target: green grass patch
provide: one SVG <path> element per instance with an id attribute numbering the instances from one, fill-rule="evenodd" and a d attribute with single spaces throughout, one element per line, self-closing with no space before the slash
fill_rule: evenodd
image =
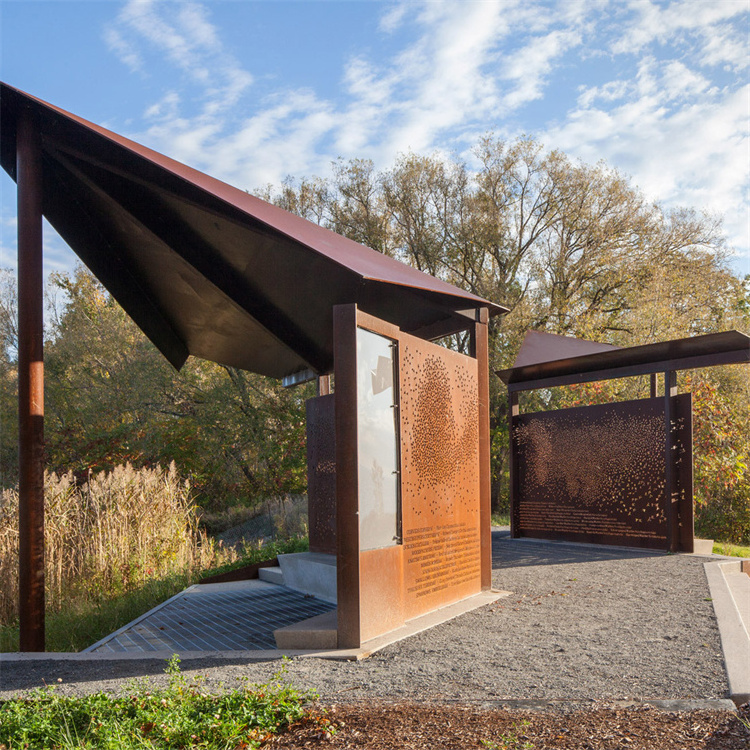
<path id="1" fill-rule="evenodd" d="M 501 513 L 493 513 L 491 516 L 491 526 L 510 526 L 510 515 Z"/>
<path id="2" fill-rule="evenodd" d="M 146 679 L 132 683 L 127 695 L 118 698 L 104 692 L 82 697 L 59 696 L 53 687 L 34 690 L 29 697 L 11 699 L 0 704 L 0 747 L 110 750 L 199 748 L 220 750 L 257 748 L 273 736 L 302 721 L 316 721 L 322 733 L 333 734 L 335 728 L 324 716 L 313 714 L 308 704 L 316 697 L 314 693 L 294 688 L 284 680 L 285 664 L 266 685 L 250 685 L 217 695 L 206 692 L 200 677 L 189 680 L 179 671 L 179 659 L 174 655 L 167 664 L 168 684 L 166 688 L 153 687 Z"/>
<path id="3" fill-rule="evenodd" d="M 269 560 L 279 555 L 309 551 L 309 540 L 307 536 L 297 536 L 289 538 L 257 543 L 245 543 L 239 558 L 235 561 L 202 571 L 199 578 L 203 578 L 221 574 L 250 565 Z"/>
<path id="4" fill-rule="evenodd" d="M 47 610 L 45 628 L 46 651 L 55 652 L 78 652 L 97 642 L 168 599 L 199 579 L 274 558 L 280 554 L 305 551 L 309 549 L 308 537 L 294 537 L 289 539 L 274 541 L 263 544 L 245 544 L 238 560 L 232 563 L 192 573 L 173 574 L 159 579 L 150 579 L 140 586 L 117 596 L 101 596 L 93 599 L 90 591 L 83 590 L 78 594 L 70 594 L 61 612 Z M 16 623 L 0 625 L 0 652 L 17 652 L 19 648 L 19 629 Z"/>
<path id="5" fill-rule="evenodd" d="M 721 542 L 716 542 L 713 546 L 713 553 L 722 555 L 739 557 L 744 558 L 750 558 L 750 547 L 746 546 L 742 546 Z"/>

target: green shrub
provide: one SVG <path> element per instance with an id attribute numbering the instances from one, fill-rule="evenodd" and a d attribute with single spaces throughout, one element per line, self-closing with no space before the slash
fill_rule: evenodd
<path id="1" fill-rule="evenodd" d="M 201 678 L 187 680 L 180 672 L 176 654 L 168 663 L 169 685 L 165 688 L 152 687 L 147 680 L 133 683 L 128 695 L 120 697 L 99 693 L 83 697 L 61 697 L 53 687 L 33 691 L 30 697 L 13 699 L 0 704 L 0 745 L 12 748 L 81 748 L 114 750 L 147 747 L 155 750 L 185 748 L 225 749 L 230 748 L 256 748 L 294 723 L 306 718 L 316 720 L 324 733 L 333 734 L 333 725 L 324 717 L 314 717 L 306 706 L 314 696 L 312 692 L 299 691 L 283 680 L 285 665 L 265 685 L 249 685 L 216 696 L 205 691 Z"/>

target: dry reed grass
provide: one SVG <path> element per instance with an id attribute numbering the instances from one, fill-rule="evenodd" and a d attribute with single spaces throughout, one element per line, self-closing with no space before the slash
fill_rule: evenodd
<path id="1" fill-rule="evenodd" d="M 142 585 L 148 580 L 181 573 L 191 578 L 202 569 L 232 561 L 237 553 L 217 545 L 198 528 L 198 518 L 188 482 L 181 480 L 173 463 L 167 470 L 159 467 L 135 469 L 128 464 L 93 476 L 82 486 L 77 486 L 71 473 L 59 476 L 53 473 L 45 474 L 45 564 L 47 609 L 56 612 L 77 598 L 100 600 L 116 596 Z M 16 622 L 18 613 L 18 492 L 5 489 L 0 496 L 0 625 Z"/>

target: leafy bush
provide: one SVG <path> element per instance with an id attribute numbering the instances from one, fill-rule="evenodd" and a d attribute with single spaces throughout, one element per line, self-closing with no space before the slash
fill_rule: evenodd
<path id="1" fill-rule="evenodd" d="M 147 680 L 134 683 L 129 695 L 115 698 L 103 692 L 75 699 L 58 695 L 52 686 L 34 691 L 29 698 L 18 698 L 0 704 L 0 747 L 44 747 L 106 749 L 145 747 L 157 749 L 198 748 L 256 748 L 291 725 L 305 718 L 315 718 L 324 733 L 333 734 L 333 727 L 325 717 L 313 717 L 305 705 L 315 696 L 310 692 L 299 691 L 283 680 L 284 666 L 265 685 L 250 685 L 219 695 L 208 694 L 199 677 L 189 681 L 180 673 L 178 657 L 174 656 L 168 663 L 169 685 L 163 689 L 152 687 Z"/>

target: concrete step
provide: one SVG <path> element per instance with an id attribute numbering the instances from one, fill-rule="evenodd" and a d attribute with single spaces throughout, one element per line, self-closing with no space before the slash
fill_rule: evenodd
<path id="1" fill-rule="evenodd" d="M 733 569 L 725 573 L 725 577 L 746 632 L 750 634 L 750 577 L 741 571 L 741 569 Z"/>
<path id="2" fill-rule="evenodd" d="M 279 565 L 283 574 L 283 585 L 293 589 L 316 597 L 332 603 L 337 603 L 337 579 L 336 556 L 319 553 L 304 552 L 278 555 Z"/>
<path id="3" fill-rule="evenodd" d="M 337 648 L 337 611 L 333 610 L 300 622 L 274 631 L 274 635 L 278 649 L 289 650 L 295 649 L 304 650 L 328 650 Z"/>
<path id="4" fill-rule="evenodd" d="M 258 571 L 258 576 L 260 580 L 279 585 L 284 585 L 284 578 L 282 570 L 279 566 L 260 568 Z"/>

